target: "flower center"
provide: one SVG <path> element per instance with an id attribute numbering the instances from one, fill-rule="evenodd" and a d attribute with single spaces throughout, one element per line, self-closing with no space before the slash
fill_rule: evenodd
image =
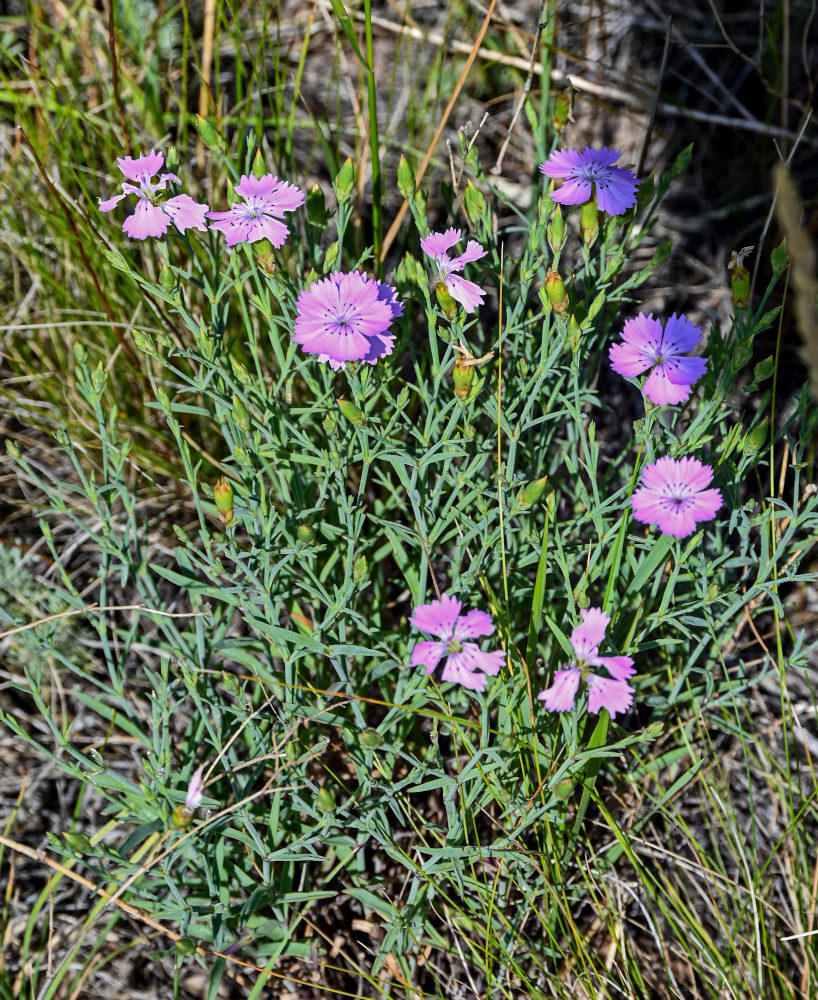
<path id="1" fill-rule="evenodd" d="M 462 644 L 456 637 L 452 636 L 449 640 L 447 644 L 447 652 L 451 654 L 455 653 L 459 653 L 463 651 L 463 647 Z"/>

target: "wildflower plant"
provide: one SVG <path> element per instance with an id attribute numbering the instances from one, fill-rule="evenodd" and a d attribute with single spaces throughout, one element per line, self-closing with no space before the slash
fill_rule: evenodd
<path id="1" fill-rule="evenodd" d="M 629 984 L 577 939 L 575 919 L 622 856 L 638 865 L 611 786 L 651 785 L 638 830 L 660 815 L 684 779 L 649 757 L 662 732 L 671 764 L 690 757 L 694 727 L 732 719 L 753 683 L 782 669 L 784 656 L 762 655 L 752 674 L 736 641 L 750 614 L 786 622 L 786 585 L 797 580 L 818 531 L 817 494 L 805 489 L 815 415 L 805 391 L 774 426 L 743 406 L 747 393 L 769 384 L 771 372 L 751 365 L 753 337 L 780 318 L 773 299 L 787 260 L 776 250 L 769 287 L 725 329 L 711 331 L 702 359 L 685 316 L 659 323 L 638 312 L 641 289 L 670 252 L 650 241 L 663 195 L 690 158 L 684 152 L 668 175 L 637 180 L 612 149 L 553 149 L 542 172 L 566 183 L 550 194 L 541 178 L 526 205 L 507 206 L 515 227 L 494 237 L 488 197 L 503 198 L 470 149 L 464 217 L 433 218 L 405 160 L 399 189 L 410 210 L 400 248 L 380 259 L 353 225 L 355 176 L 351 160 L 337 168 L 331 193 L 272 167 L 249 129 L 228 139 L 199 124 L 210 167 L 239 197 L 226 211 L 164 196 L 187 176 L 162 174 L 162 153 L 119 163 L 128 181 L 103 211 L 136 194 L 139 217 L 125 232 L 153 244 L 122 245 L 104 257 L 152 317 L 131 327 L 165 476 L 141 474 L 147 459 L 118 417 L 116 365 L 77 344 L 73 376 L 100 447 L 84 447 L 62 426 L 54 431 L 74 477 L 69 490 L 20 448 L 11 449 L 20 476 L 41 501 L 43 533 L 65 606 L 84 623 L 99 661 L 93 668 L 35 632 L 26 638 L 36 648 L 12 678 L 46 723 L 29 732 L 10 710 L 0 709 L 2 724 L 107 803 L 106 835 L 82 841 L 53 837 L 52 849 L 113 881 L 130 908 L 193 942 L 210 969 L 209 996 L 238 950 L 258 989 L 298 967 L 357 994 L 400 982 L 433 996 L 449 990 L 430 951 L 479 967 L 480 992 L 498 992 L 513 969 L 514 996 L 564 995 L 557 968 L 585 966 Z M 66 725 L 44 693 L 53 663 L 85 680 L 81 735 Z M 354 957 L 313 932 L 332 906 L 355 926 L 377 926 L 371 960 Z M 595 198 L 603 215 L 592 255 L 558 209 Z M 644 395 L 611 421 L 609 358 L 628 378 L 648 372 Z M 56 515 L 64 514 L 99 554 L 95 572 L 82 579 Z M 614 833 L 590 845 L 589 808 Z M 787 452 L 787 476 L 770 483 L 770 461 Z M 573 865 L 581 843 L 594 861 L 587 879 Z M 808 644 L 793 643 L 789 667 L 803 667 Z M 208 763 L 206 809 L 197 761 Z M 726 978 L 735 971 L 720 953 L 712 958 Z M 160 243 L 172 221 L 183 238 Z M 192 775 L 182 805 L 179 774 Z M 652 882 L 663 907 L 671 894 Z M 119 756 L 113 729 L 130 750 Z"/>

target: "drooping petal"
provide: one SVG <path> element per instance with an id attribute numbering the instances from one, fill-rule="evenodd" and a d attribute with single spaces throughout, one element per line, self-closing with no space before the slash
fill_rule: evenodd
<path id="1" fill-rule="evenodd" d="M 409 622 L 423 631 L 448 639 L 453 635 L 462 605 L 461 601 L 444 593 L 439 600 L 417 606 L 414 610 Z"/>
<path id="2" fill-rule="evenodd" d="M 478 260 L 487 255 L 488 251 L 483 248 L 477 241 L 469 240 L 466 249 L 463 254 L 451 259 L 449 263 L 449 268 L 453 271 L 457 272 L 462 271 L 466 263 Z"/>
<path id="3" fill-rule="evenodd" d="M 460 302 L 466 312 L 470 313 L 483 303 L 485 292 L 480 286 L 457 275 L 450 275 L 445 279 L 445 284 L 454 300 Z"/>
<path id="4" fill-rule="evenodd" d="M 159 207 L 152 205 L 146 198 L 140 198 L 132 215 L 127 218 L 123 224 L 123 231 L 132 238 L 139 239 L 145 239 L 149 237 L 159 237 L 166 233 L 170 219 Z"/>
<path id="5" fill-rule="evenodd" d="M 100 199 L 98 201 L 98 206 L 100 211 L 105 212 L 112 210 L 122 199 L 126 197 L 125 193 L 114 195 L 114 196 L 104 201 Z"/>
<path id="6" fill-rule="evenodd" d="M 592 675 L 587 678 L 589 693 L 589 701 L 588 708 L 590 712 L 597 713 L 603 708 L 607 709 L 612 719 L 618 713 L 626 710 L 632 703 L 634 691 L 632 687 L 623 680 L 610 679 Z"/>
<path id="7" fill-rule="evenodd" d="M 559 670 L 555 672 L 552 684 L 549 688 L 543 690 L 536 697 L 543 702 L 545 707 L 551 711 L 566 711 L 573 707 L 580 680 L 580 672 L 575 666 L 567 669 Z"/>
<path id="8" fill-rule="evenodd" d="M 416 644 L 412 652 L 411 662 L 413 666 L 425 665 L 427 673 L 431 674 L 437 666 L 441 658 L 446 652 L 446 643 L 434 640 L 425 640 Z"/>

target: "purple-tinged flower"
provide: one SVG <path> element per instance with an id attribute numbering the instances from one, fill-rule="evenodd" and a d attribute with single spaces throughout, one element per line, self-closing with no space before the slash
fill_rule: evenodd
<path id="1" fill-rule="evenodd" d="M 461 303 L 466 312 L 473 312 L 483 301 L 485 293 L 480 286 L 461 277 L 456 272 L 463 271 L 465 263 L 483 258 L 488 252 L 477 242 L 469 239 L 465 252 L 459 256 L 452 258 L 446 252 L 461 240 L 461 230 L 450 228 L 443 233 L 431 233 L 421 241 L 421 249 L 434 260 L 437 270 L 433 277 L 433 284 L 447 287 L 452 298 Z"/>
<path id="2" fill-rule="evenodd" d="M 387 332 L 391 321 L 403 312 L 402 304 L 396 299 L 396 289 L 357 272 L 344 273 L 335 272 L 326 278 L 315 282 L 307 289 L 301 292 L 297 301 L 297 315 L 294 326 L 294 340 L 308 353 L 317 354 L 321 362 L 327 362 L 336 370 L 350 361 L 366 361 L 373 364 L 381 357 L 392 353 L 394 335 Z"/>
<path id="3" fill-rule="evenodd" d="M 189 782 L 185 800 L 185 807 L 191 812 L 195 811 L 201 803 L 203 798 L 203 787 L 202 783 L 203 769 L 203 765 L 200 765 L 193 774 Z"/>
<path id="4" fill-rule="evenodd" d="M 681 539 L 695 530 L 697 521 L 712 519 L 723 504 L 722 496 L 718 488 L 707 488 L 713 477 L 713 469 L 694 458 L 685 457 L 677 460 L 667 456 L 645 466 L 642 472 L 642 486 L 630 497 L 635 519 L 644 522 L 657 524 L 662 533 Z"/>
<path id="5" fill-rule="evenodd" d="M 419 629 L 437 636 L 439 640 L 423 640 L 414 647 L 411 660 L 413 667 L 424 663 L 428 675 L 432 673 L 444 655 L 448 656 L 442 675 L 443 680 L 461 684 L 471 690 L 484 691 L 487 675 L 497 676 L 507 657 L 502 649 L 489 652 L 482 651 L 476 643 L 463 641 L 493 634 L 494 628 L 490 615 L 476 609 L 461 616 L 462 601 L 444 594 L 440 599 L 416 607 L 409 621 Z"/>
<path id="6" fill-rule="evenodd" d="M 634 692 L 626 679 L 634 675 L 633 658 L 626 656 L 603 657 L 598 655 L 598 649 L 611 618 L 599 608 L 581 609 L 582 623 L 574 629 L 570 637 L 570 642 L 574 652 L 574 660 L 564 669 L 555 671 L 552 685 L 539 693 L 537 697 L 549 711 L 566 711 L 573 707 L 580 682 L 584 680 L 588 689 L 589 711 L 597 714 L 603 707 L 608 710 L 612 718 L 619 712 L 625 711 L 631 704 Z M 605 667 L 610 677 L 604 677 L 590 672 L 590 667 Z"/>
<path id="7" fill-rule="evenodd" d="M 611 215 L 621 214 L 636 203 L 636 189 L 640 182 L 630 170 L 613 165 L 621 156 L 620 151 L 606 147 L 599 149 L 587 147 L 582 153 L 571 149 L 554 151 L 546 162 L 540 165 L 541 172 L 550 177 L 565 180 L 563 187 L 551 194 L 552 200 L 563 205 L 575 205 L 590 201 L 592 194 L 592 185 L 596 186 L 597 207 Z"/>
<path id="8" fill-rule="evenodd" d="M 707 362 L 703 357 L 682 357 L 697 346 L 702 336 L 702 330 L 688 321 L 685 315 L 678 316 L 674 313 L 667 322 L 663 331 L 660 321 L 640 312 L 637 317 L 626 321 L 622 334 L 623 343 L 612 344 L 609 354 L 612 369 L 625 377 L 635 377 L 653 368 L 643 387 L 644 394 L 655 404 L 662 405 L 684 402 L 689 396 L 693 384 L 705 373 Z"/>
<path id="9" fill-rule="evenodd" d="M 212 220 L 211 227 L 225 233 L 228 247 L 241 242 L 252 243 L 265 238 L 276 248 L 282 247 L 290 230 L 281 220 L 285 211 L 293 211 L 305 202 L 305 194 L 297 187 L 266 173 L 261 177 L 243 175 L 233 190 L 244 200 L 235 202 L 226 212 L 208 212 L 208 218 Z"/>
<path id="10" fill-rule="evenodd" d="M 103 212 L 111 211 L 127 194 L 135 194 L 138 199 L 134 212 L 125 219 L 122 228 L 125 233 L 135 239 L 164 236 L 171 220 L 181 233 L 190 228 L 206 231 L 205 217 L 209 205 L 196 203 L 188 195 L 180 194 L 162 202 L 162 194 L 170 181 L 179 182 L 178 176 L 167 172 L 159 174 L 159 181 L 152 181 L 153 177 L 160 172 L 164 164 L 164 155 L 153 150 L 135 159 L 129 156 L 118 158 L 116 163 L 129 182 L 122 183 L 122 193 L 105 200 L 99 200 L 99 209 Z"/>

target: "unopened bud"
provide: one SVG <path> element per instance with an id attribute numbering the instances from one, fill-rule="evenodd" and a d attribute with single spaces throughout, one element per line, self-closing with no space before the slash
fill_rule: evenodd
<path id="1" fill-rule="evenodd" d="M 453 383 L 455 395 L 461 400 L 465 400 L 468 396 L 471 390 L 475 376 L 475 365 L 465 363 L 465 359 L 458 356 L 452 372 Z"/>
<path id="2" fill-rule="evenodd" d="M 345 417 L 354 425 L 359 427 L 364 426 L 366 419 L 365 414 L 356 405 L 349 401 L 338 397 L 337 402 L 339 408 Z"/>
<path id="3" fill-rule="evenodd" d="M 268 173 L 267 166 L 260 149 L 257 149 L 254 156 L 252 168 L 252 173 L 256 178 L 260 178 Z"/>
<path id="4" fill-rule="evenodd" d="M 555 312 L 562 314 L 567 310 L 569 302 L 567 293 L 563 279 L 557 271 L 553 269 L 549 269 L 546 275 L 545 282 L 546 292 Z"/>
<path id="5" fill-rule="evenodd" d="M 306 207 L 308 222 L 317 228 L 323 230 L 325 227 L 329 217 L 323 190 L 319 184 L 312 182 L 309 187 L 306 196 Z"/>
<path id="6" fill-rule="evenodd" d="M 348 157 L 337 173 L 333 184 L 338 204 L 340 205 L 348 201 L 351 196 L 354 184 L 354 170 L 351 158 Z"/>
<path id="7" fill-rule="evenodd" d="M 581 340 L 581 329 L 576 317 L 572 314 L 569 319 L 568 324 L 569 342 L 572 352 L 576 353 L 579 349 Z"/>
<path id="8" fill-rule="evenodd" d="M 553 127 L 557 133 L 561 133 L 569 120 L 571 111 L 571 105 L 570 96 L 568 90 L 562 90 L 557 95 L 555 101 L 553 116 Z"/>
<path id="9" fill-rule="evenodd" d="M 732 271 L 731 280 L 732 299 L 735 308 L 744 308 L 748 305 L 750 293 L 751 280 L 749 271 L 744 265 L 744 259 L 752 253 L 754 247 L 748 246 L 732 253 L 728 269 Z"/>
<path id="10" fill-rule="evenodd" d="M 487 214 L 487 205 L 486 200 L 482 192 L 469 179 L 464 192 L 464 207 L 467 215 L 473 226 L 477 226 L 478 220 L 485 218 Z"/>
<path id="11" fill-rule="evenodd" d="M 355 562 L 353 568 L 353 580 L 356 584 L 360 584 L 365 579 L 367 568 L 367 561 L 365 555 L 361 555 Z"/>
<path id="12" fill-rule="evenodd" d="M 234 494 L 232 486 L 228 480 L 224 477 L 220 477 L 215 484 L 213 488 L 214 499 L 220 519 L 226 527 L 230 526 L 234 519 Z"/>
<path id="13" fill-rule="evenodd" d="M 435 286 L 437 298 L 440 306 L 447 318 L 453 319 L 457 313 L 457 304 L 450 294 L 445 284 L 440 283 Z"/>
<path id="14" fill-rule="evenodd" d="M 519 491 L 516 498 L 518 508 L 524 510 L 529 508 L 541 499 L 548 485 L 548 477 L 544 475 L 541 479 L 530 482 Z"/>
<path id="15" fill-rule="evenodd" d="M 597 238 L 599 230 L 598 208 L 595 198 L 581 205 L 580 226 L 585 245 L 589 247 L 594 243 Z"/>
<path id="16" fill-rule="evenodd" d="M 553 254 L 559 254 L 566 242 L 567 236 L 565 224 L 562 214 L 560 205 L 558 203 L 550 220 L 547 225 L 546 231 L 548 243 Z"/>
<path id="17" fill-rule="evenodd" d="M 308 545 L 313 543 L 315 539 L 315 533 L 309 524 L 303 523 L 297 528 L 297 535 L 299 540 Z"/>
<path id="18" fill-rule="evenodd" d="M 402 197 L 409 202 L 415 193 L 415 178 L 411 167 L 405 157 L 401 154 L 397 172 L 397 183 L 398 189 Z"/>
<path id="19" fill-rule="evenodd" d="M 233 402 L 232 415 L 235 422 L 239 429 L 246 433 L 249 432 L 251 425 L 250 414 L 245 404 L 235 393 L 232 398 Z"/>

